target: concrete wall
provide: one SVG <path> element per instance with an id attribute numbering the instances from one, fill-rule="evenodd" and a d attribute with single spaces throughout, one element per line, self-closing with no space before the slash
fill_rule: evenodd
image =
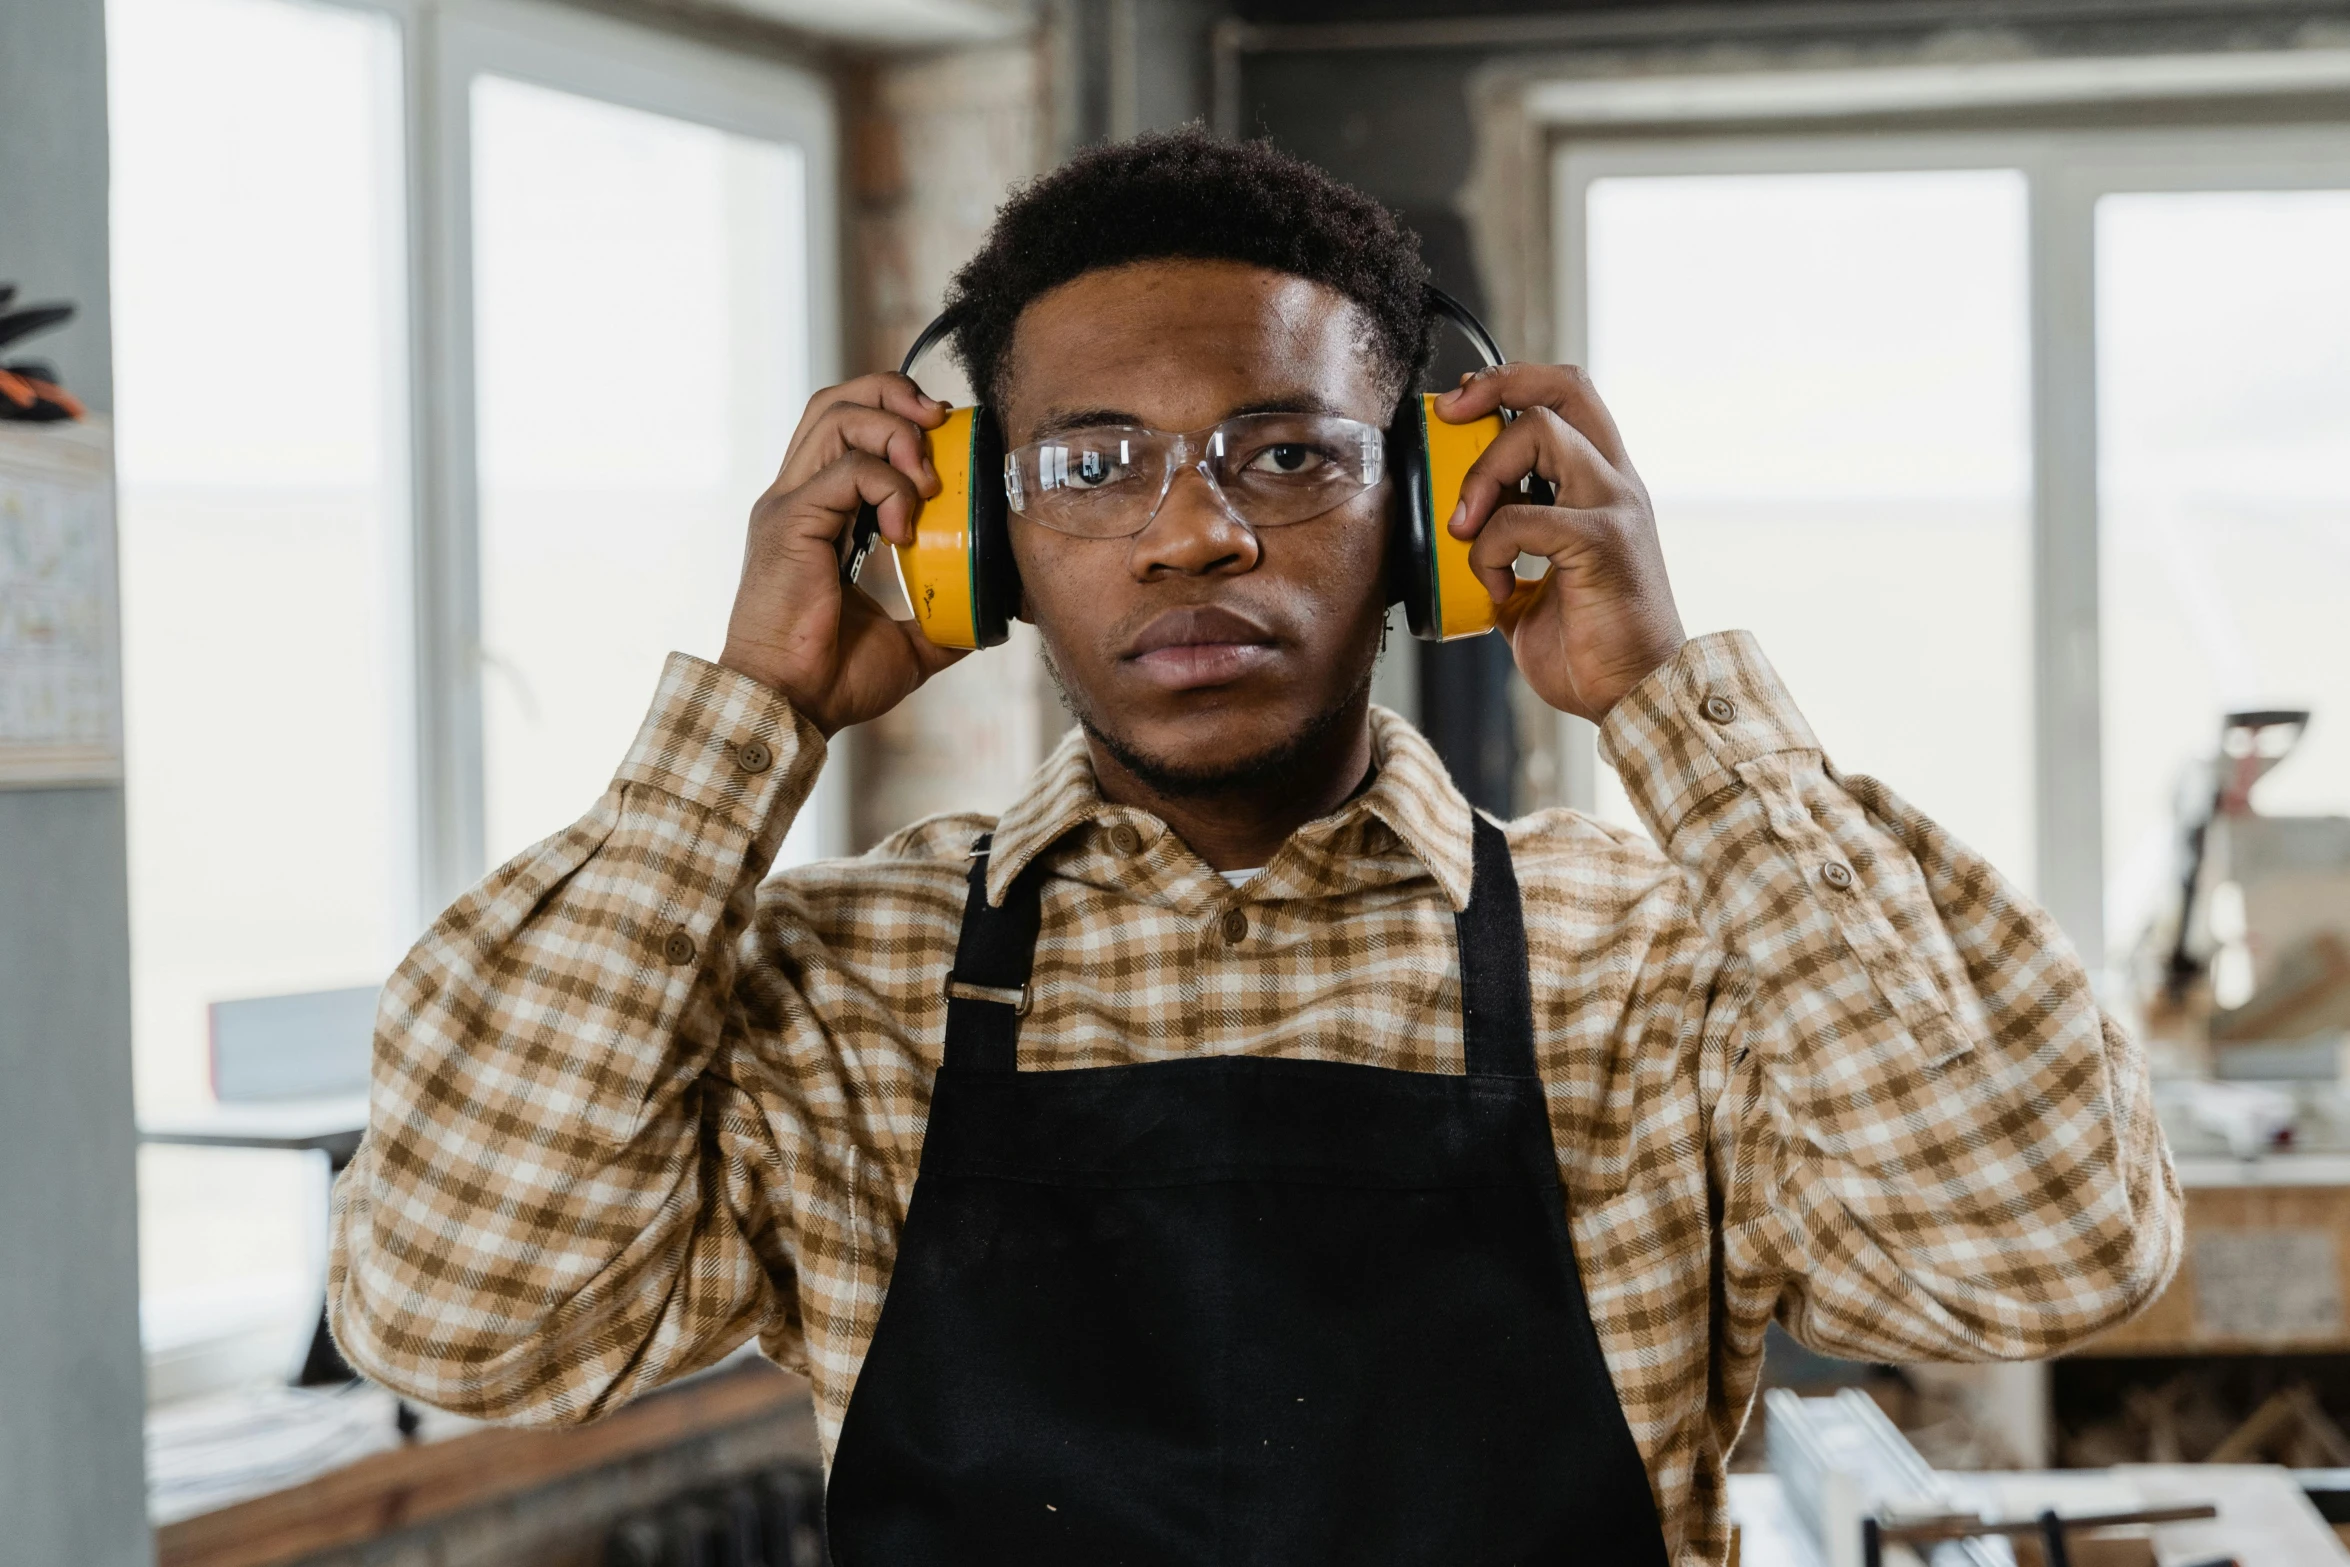
<path id="1" fill-rule="evenodd" d="M 119 789 L 0 791 L 0 1567 L 126 1567 L 151 1560 L 143 1493 L 123 800 Z M 0 0 L 0 280 L 16 280 L 30 299 L 71 298 L 83 308 L 79 320 L 26 349 L 57 364 L 66 384 L 100 412 L 111 408 L 108 304 L 106 91 L 102 0 Z"/>

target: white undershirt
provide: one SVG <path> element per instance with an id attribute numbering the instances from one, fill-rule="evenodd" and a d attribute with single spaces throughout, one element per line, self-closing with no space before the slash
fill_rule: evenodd
<path id="1" fill-rule="evenodd" d="M 1236 888 L 1242 886 L 1261 873 L 1263 867 L 1222 871 L 1218 873 L 1230 885 Z"/>

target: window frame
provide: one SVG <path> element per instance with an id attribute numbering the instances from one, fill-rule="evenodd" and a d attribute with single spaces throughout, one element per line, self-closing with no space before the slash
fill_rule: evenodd
<path id="1" fill-rule="evenodd" d="M 727 50 L 628 21 L 537 0 L 298 0 L 388 16 L 399 30 L 402 67 L 410 549 L 406 594 L 413 775 L 414 908 L 401 911 L 418 930 L 486 872 L 479 525 L 473 300 L 471 81 L 492 74 L 798 148 L 804 168 L 807 355 L 811 388 L 837 381 L 841 364 L 837 113 L 831 83 L 815 65 Z M 804 808 L 818 813 L 820 854 L 846 850 L 845 787 L 833 767 Z"/>
<path id="2" fill-rule="evenodd" d="M 1586 195 L 1592 181 L 1610 176 L 1883 172 L 2011 168 L 2026 181 L 2029 384 L 2033 842 L 2037 895 L 2094 966 L 2105 962 L 2097 371 L 2094 232 L 2096 203 L 2110 193 L 2350 188 L 2350 119 L 2177 127 L 1857 132 L 1834 124 L 1733 134 L 1655 135 L 1562 135 L 1552 145 L 1549 171 L 1554 349 L 1567 362 L 1583 362 L 1588 348 Z M 1590 731 L 1562 736 L 1580 807 L 1591 805 Z M 1685 101 L 1703 108 L 1701 85 Z"/>
<path id="3" fill-rule="evenodd" d="M 538 0 L 284 0 L 298 9 L 357 16 L 388 25 L 397 56 L 384 82 L 396 122 L 380 142 L 388 172 L 380 197 L 386 371 L 401 382 L 388 398 L 389 500 L 383 583 L 391 627 L 388 661 L 392 755 L 389 921 L 399 948 L 488 869 L 484 856 L 478 517 L 472 300 L 471 80 L 483 71 L 796 148 L 804 193 L 804 345 L 811 388 L 838 379 L 840 362 L 839 134 L 833 85 L 815 62 L 731 51 L 655 28 Z M 244 1374 L 258 1354 L 274 1353 L 282 1330 L 274 1316 L 211 1326 L 201 1339 L 150 1358 L 183 1394 Z M 838 765 L 828 769 L 802 813 L 816 812 L 820 854 L 846 850 L 846 787 Z M 324 1178 L 309 1193 L 315 1243 L 324 1245 Z M 184 1042 L 175 1036 L 136 1045 L 177 1052 Z M 772 432 L 778 460 L 789 428 Z M 303 1260 L 321 1271 L 323 1251 Z"/>

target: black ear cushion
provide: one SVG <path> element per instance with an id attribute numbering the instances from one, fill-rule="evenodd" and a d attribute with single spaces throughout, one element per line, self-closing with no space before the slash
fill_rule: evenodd
<path id="1" fill-rule="evenodd" d="M 1387 475 L 1391 491 L 1387 602 L 1403 604 L 1408 627 L 1414 637 L 1429 637 L 1434 620 L 1433 584 L 1435 576 L 1434 542 L 1428 479 L 1429 466 L 1423 404 L 1417 390 L 1407 390 L 1386 431 L 1385 447 Z"/>
<path id="2" fill-rule="evenodd" d="M 973 622 L 976 645 L 983 648 L 1004 643 L 1021 602 L 1022 588 L 1009 537 L 1009 508 L 1003 480 L 1005 445 L 1000 425 L 991 408 L 976 407 L 972 424 L 969 489 L 973 584 Z"/>

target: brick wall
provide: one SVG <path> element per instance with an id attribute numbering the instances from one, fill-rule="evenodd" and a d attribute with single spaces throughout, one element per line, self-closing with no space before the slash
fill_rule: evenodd
<path id="1" fill-rule="evenodd" d="M 1046 168 L 1055 139 L 1050 104 L 1052 45 L 1050 33 L 1029 40 L 854 67 L 845 78 L 843 100 L 847 134 L 847 359 L 852 372 L 895 368 L 907 344 L 937 310 L 952 272 L 975 250 L 1006 190 Z M 1032 631 L 1019 625 L 1010 644 L 965 659 L 883 718 L 861 728 L 854 742 L 857 785 L 851 816 L 853 846 L 861 849 L 910 821 L 935 812 L 969 809 L 996 811 L 1012 799 L 1067 723 L 1039 660 Z M 972 395 L 948 352 L 931 354 L 916 373 L 931 394 L 963 403 Z"/>

